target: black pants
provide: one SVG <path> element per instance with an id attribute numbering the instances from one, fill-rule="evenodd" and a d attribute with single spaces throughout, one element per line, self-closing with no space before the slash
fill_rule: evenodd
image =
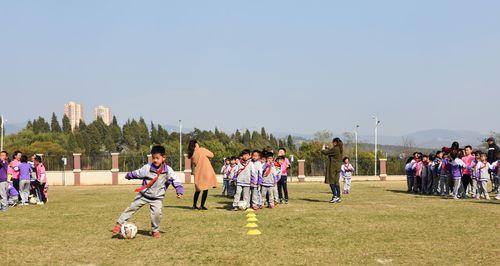
<path id="1" fill-rule="evenodd" d="M 208 190 L 204 190 L 202 195 L 201 206 L 202 208 L 206 206 L 205 205 L 207 198 L 208 194 Z M 198 200 L 200 193 L 200 191 L 196 191 L 194 195 L 193 207 L 196 207 L 197 205 Z"/>
<path id="2" fill-rule="evenodd" d="M 422 178 L 420 176 L 416 176 L 415 179 L 415 181 L 413 191 L 416 193 L 418 193 L 422 191 Z"/>
<path id="3" fill-rule="evenodd" d="M 18 199 L 19 201 L 21 200 L 20 195 L 21 194 L 19 190 L 20 182 L 20 180 L 18 179 L 12 179 L 13 186 L 19 193 Z"/>
<path id="4" fill-rule="evenodd" d="M 278 182 L 278 195 L 281 202 L 283 199 L 286 201 L 288 201 L 289 197 L 288 198 L 287 180 L 287 176 L 281 176 L 280 180 Z M 283 196 L 284 193 L 284 197 Z"/>
<path id="5" fill-rule="evenodd" d="M 332 191 L 333 197 L 334 198 L 341 198 L 341 196 L 340 185 L 336 184 L 330 184 L 330 187 Z"/>
<path id="6" fill-rule="evenodd" d="M 415 177 L 411 175 L 407 175 L 407 182 L 408 192 L 412 192 L 413 190 L 414 185 L 415 181 Z"/>
<path id="7" fill-rule="evenodd" d="M 461 179 L 461 181 L 463 189 L 463 195 L 467 195 L 467 189 L 470 184 L 472 187 L 472 180 L 471 175 L 467 174 L 464 174 Z"/>

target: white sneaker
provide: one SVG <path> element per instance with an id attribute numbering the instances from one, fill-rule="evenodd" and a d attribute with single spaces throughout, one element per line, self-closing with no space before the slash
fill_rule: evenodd
<path id="1" fill-rule="evenodd" d="M 37 205 L 44 205 L 44 202 L 37 202 Z"/>

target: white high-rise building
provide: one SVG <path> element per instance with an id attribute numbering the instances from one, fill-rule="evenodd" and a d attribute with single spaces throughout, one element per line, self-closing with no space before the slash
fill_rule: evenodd
<path id="1" fill-rule="evenodd" d="M 95 119 L 97 119 L 99 116 L 103 120 L 105 124 L 109 126 L 111 124 L 112 120 L 112 115 L 111 110 L 109 107 L 101 106 L 97 106 L 94 110 Z"/>
<path id="2" fill-rule="evenodd" d="M 83 106 L 72 101 L 68 102 L 70 103 L 65 104 L 64 109 L 64 114 L 68 117 L 70 122 L 71 128 L 73 131 L 79 124 L 81 119 L 82 121 L 83 119 Z"/>

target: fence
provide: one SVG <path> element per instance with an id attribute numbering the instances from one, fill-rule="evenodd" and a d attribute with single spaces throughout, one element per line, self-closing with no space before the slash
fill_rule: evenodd
<path id="1" fill-rule="evenodd" d="M 380 174 L 380 168 L 377 164 L 377 172 L 375 175 L 375 163 L 374 158 L 358 158 L 356 175 L 365 176 L 371 176 Z M 310 162 L 306 161 L 305 166 L 305 170 L 306 176 L 324 176 L 326 167 L 326 159 L 319 158 L 311 161 Z M 405 173 L 404 167 L 406 162 L 398 157 L 387 157 L 387 173 L 391 175 L 404 175 Z M 356 168 L 356 160 L 351 157 L 350 163 Z"/>

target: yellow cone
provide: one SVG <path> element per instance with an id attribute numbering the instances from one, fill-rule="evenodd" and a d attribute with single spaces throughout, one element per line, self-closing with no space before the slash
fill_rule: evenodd
<path id="1" fill-rule="evenodd" d="M 252 218 L 248 218 L 247 221 L 247 222 L 251 223 L 258 222 L 258 219 L 254 217 L 250 217 Z"/>
<path id="2" fill-rule="evenodd" d="M 254 213 L 249 213 L 245 216 L 248 218 L 252 218 L 256 217 L 256 214 Z"/>
<path id="3" fill-rule="evenodd" d="M 252 208 L 248 208 L 247 207 L 246 212 L 251 213 L 255 212 Z"/>
<path id="4" fill-rule="evenodd" d="M 257 229 L 252 229 L 248 231 L 247 235 L 254 236 L 263 234 Z"/>
<path id="5" fill-rule="evenodd" d="M 255 229 L 253 228 L 258 228 L 258 225 L 255 223 L 249 223 L 244 227 L 246 228 Z"/>

